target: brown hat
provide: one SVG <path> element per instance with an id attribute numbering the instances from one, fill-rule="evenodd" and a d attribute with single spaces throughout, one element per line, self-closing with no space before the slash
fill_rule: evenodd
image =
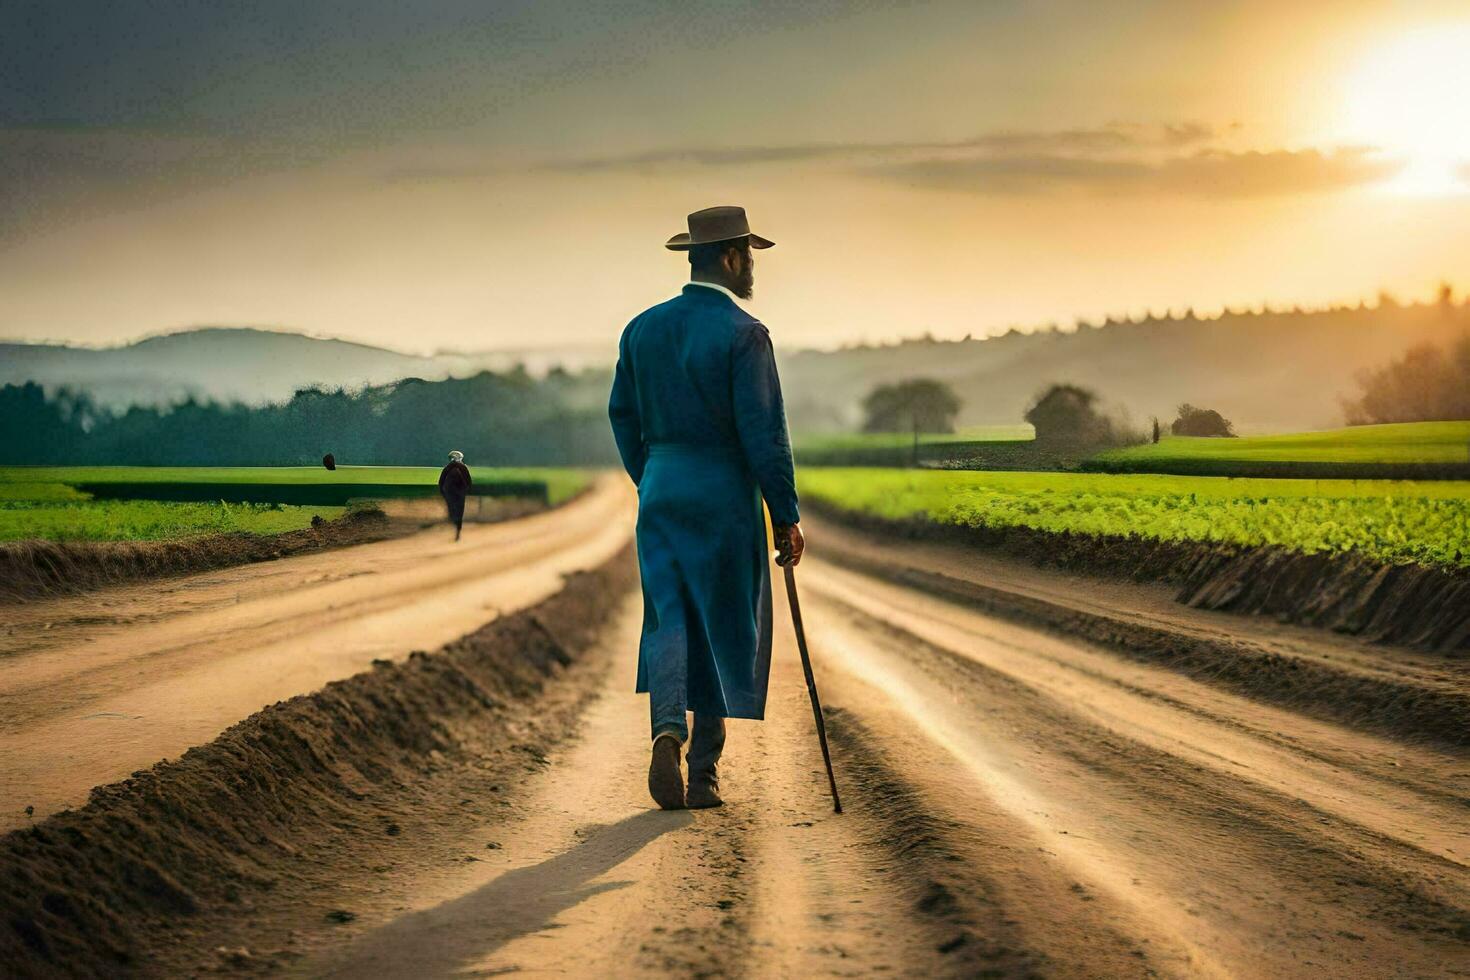
<path id="1" fill-rule="evenodd" d="M 689 231 L 680 233 L 667 240 L 666 249 L 685 251 L 695 245 L 712 243 L 748 237 L 750 247 L 762 249 L 772 247 L 774 242 L 752 233 L 744 208 L 736 206 L 717 206 L 690 213 L 687 218 Z"/>

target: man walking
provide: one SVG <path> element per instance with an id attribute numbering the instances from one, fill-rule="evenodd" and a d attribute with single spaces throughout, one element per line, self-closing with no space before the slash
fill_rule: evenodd
<path id="1" fill-rule="evenodd" d="M 688 230 L 667 241 L 666 248 L 688 252 L 692 278 L 679 295 L 640 314 L 623 331 L 608 412 L 622 461 L 638 490 L 637 548 L 645 602 L 636 690 L 649 693 L 653 741 L 648 790 L 662 809 L 720 806 L 717 767 L 725 742 L 725 718 L 763 718 L 770 661 L 772 618 L 767 540 L 761 500 L 769 507 L 780 565 L 799 563 L 803 549 L 791 452 L 780 385 L 768 330 L 735 302 L 753 295 L 753 250 L 775 244 L 752 233 L 742 207 L 713 207 L 688 215 Z M 680 759 L 684 743 L 689 742 L 687 792 Z M 685 712 L 693 711 L 692 739 Z"/>
<path id="2" fill-rule="evenodd" d="M 453 523 L 456 532 L 455 541 L 460 539 L 467 495 L 472 485 L 471 473 L 463 461 L 464 457 L 462 452 L 456 450 L 449 453 L 449 461 L 441 471 L 438 482 L 438 486 L 447 508 L 449 520 Z"/>

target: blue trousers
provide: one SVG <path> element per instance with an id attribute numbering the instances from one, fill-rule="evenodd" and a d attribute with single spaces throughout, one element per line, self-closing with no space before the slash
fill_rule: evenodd
<path id="1" fill-rule="evenodd" d="M 713 788 L 718 788 L 718 764 L 725 743 L 726 729 L 724 717 L 708 712 L 695 712 L 692 739 L 687 719 L 687 685 L 688 665 L 687 648 L 681 644 L 669 643 L 658 648 L 656 654 L 649 658 L 649 687 L 652 735 L 655 740 L 662 734 L 671 734 L 690 745 L 686 756 L 690 786 L 703 782 Z"/>

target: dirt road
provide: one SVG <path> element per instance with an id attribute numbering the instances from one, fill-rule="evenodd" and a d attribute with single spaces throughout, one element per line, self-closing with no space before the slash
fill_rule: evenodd
<path id="1" fill-rule="evenodd" d="M 509 817 L 433 843 L 436 852 L 474 854 L 474 862 L 375 877 L 356 897 L 371 910 L 351 927 L 314 935 L 296 973 L 361 977 L 491 975 L 934 976 L 1425 977 L 1470 975 L 1470 759 L 1292 715 L 1062 637 L 1017 626 L 813 559 L 800 569 L 848 813 L 832 816 L 789 629 L 780 633 L 769 720 L 732 725 L 723 810 L 661 814 L 646 799 L 645 704 L 630 695 L 637 604 L 607 642 L 603 667 L 583 674 L 594 698 L 577 737 L 533 776 Z"/>
<path id="2" fill-rule="evenodd" d="M 534 975 L 623 976 L 1470 977 L 1470 754 L 1308 715 L 1057 631 L 1035 628 L 822 558 L 820 527 L 799 576 L 847 813 L 832 815 L 783 597 L 777 592 L 778 637 L 767 721 L 732 723 L 719 811 L 660 813 L 646 797 L 647 701 L 631 694 L 640 608 L 635 594 L 621 599 L 612 625 L 532 704 L 499 708 L 494 727 L 470 717 L 446 723 L 455 751 L 394 761 L 402 775 L 352 797 L 321 837 L 281 843 L 283 869 L 252 868 L 272 883 L 157 948 L 157 972 L 256 971 L 347 977 Z M 1089 583 L 1019 574 L 1028 593 L 1199 630 L 1192 618 Z M 1387 671 L 1363 645 L 1291 632 L 1309 657 Z M 625 540 L 627 500 L 608 493 L 588 500 L 580 547 L 592 547 L 589 523 Z M 407 644 L 427 647 L 414 599 L 385 613 Z M 510 580 L 494 573 L 461 582 L 479 601 L 504 603 Z M 1426 661 L 1406 667 L 1417 683 L 1464 684 L 1464 674 Z M 1270 624 L 1242 621 L 1241 632 L 1266 642 Z"/>
<path id="3" fill-rule="evenodd" d="M 632 532 L 631 493 L 622 482 L 604 478 L 590 492 L 560 509 L 505 523 L 466 526 L 461 543 L 444 527 L 393 540 L 5 609 L 0 639 L 0 832 L 29 823 L 23 808 L 33 806 L 35 818 L 84 800 L 89 790 L 208 740 L 262 706 L 366 669 L 374 659 L 395 659 L 448 642 L 504 612 L 532 604 L 559 588 L 563 573 L 600 564 L 625 544 Z"/>

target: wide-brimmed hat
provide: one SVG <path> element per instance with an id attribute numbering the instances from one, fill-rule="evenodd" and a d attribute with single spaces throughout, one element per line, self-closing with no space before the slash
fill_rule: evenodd
<path id="1" fill-rule="evenodd" d="M 695 245 L 747 238 L 751 247 L 762 249 L 772 247 L 774 242 L 752 233 L 744 208 L 736 206 L 717 206 L 700 210 L 687 215 L 688 232 L 681 232 L 668 240 L 665 247 L 671 250 L 687 251 Z"/>

